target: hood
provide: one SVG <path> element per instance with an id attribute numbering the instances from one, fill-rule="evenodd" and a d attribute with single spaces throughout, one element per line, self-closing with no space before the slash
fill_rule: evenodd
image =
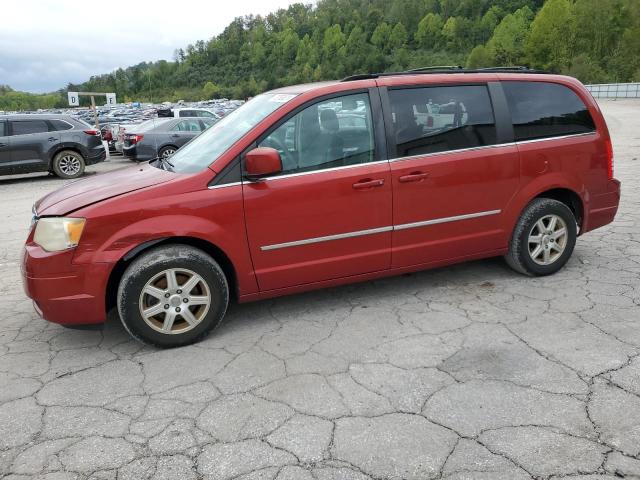
<path id="1" fill-rule="evenodd" d="M 37 215 L 62 215 L 97 202 L 147 187 L 166 182 L 174 178 L 176 174 L 156 168 L 146 163 L 113 171 L 72 182 L 65 186 L 50 193 L 36 202 L 35 209 Z"/>

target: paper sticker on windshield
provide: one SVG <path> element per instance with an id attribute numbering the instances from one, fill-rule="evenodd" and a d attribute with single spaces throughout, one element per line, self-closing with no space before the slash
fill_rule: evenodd
<path id="1" fill-rule="evenodd" d="M 271 102 L 282 103 L 288 102 L 290 100 L 296 96 L 292 94 L 275 94 L 270 100 Z"/>

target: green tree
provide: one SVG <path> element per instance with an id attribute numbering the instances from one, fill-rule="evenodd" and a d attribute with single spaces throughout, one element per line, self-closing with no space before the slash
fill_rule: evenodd
<path id="1" fill-rule="evenodd" d="M 525 6 L 513 13 L 505 16 L 496 28 L 491 38 L 487 44 L 487 48 L 490 55 L 494 60 L 496 65 L 503 66 L 516 65 L 524 63 L 525 49 L 525 45 L 533 13 L 529 8 Z"/>
<path id="2" fill-rule="evenodd" d="M 430 12 L 419 22 L 417 31 L 415 35 L 415 40 L 422 48 L 435 48 L 441 43 L 442 37 L 442 31 L 444 26 L 444 22 L 441 16 L 437 13 Z"/>
<path id="3" fill-rule="evenodd" d="M 490 67 L 495 65 L 495 60 L 488 48 L 483 45 L 477 45 L 470 53 L 466 63 L 466 67 L 472 69 L 486 67 Z"/>
<path id="4" fill-rule="evenodd" d="M 526 42 L 526 53 L 529 60 L 534 67 L 556 71 L 561 71 L 569 65 L 574 38 L 573 34 L 575 30 L 574 26 L 573 5 L 570 0 L 547 0 L 531 24 L 531 31 Z"/>

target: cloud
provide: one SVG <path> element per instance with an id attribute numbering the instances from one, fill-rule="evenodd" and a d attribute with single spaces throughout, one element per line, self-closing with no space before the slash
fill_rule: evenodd
<path id="1" fill-rule="evenodd" d="M 0 18 L 0 84 L 9 84 L 13 89 L 34 92 L 48 92 L 64 87 L 70 82 L 79 83 L 94 75 L 110 72 L 119 67 L 125 67 L 145 61 L 172 59 L 174 50 L 199 40 L 205 40 L 220 33 L 233 18 L 249 14 L 266 14 L 294 3 L 290 0 L 239 0 L 231 2 L 192 0 L 186 3 L 151 0 L 124 1 L 118 0 L 94 3 L 82 3 L 54 0 L 22 0 L 18 2 L 3 2 Z"/>

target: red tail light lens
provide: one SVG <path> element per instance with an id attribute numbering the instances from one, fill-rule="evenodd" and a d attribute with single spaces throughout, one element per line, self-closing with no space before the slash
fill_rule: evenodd
<path id="1" fill-rule="evenodd" d="M 98 135 L 101 133 L 97 130 L 93 129 L 89 130 L 84 130 L 84 133 L 88 135 Z"/>
<path id="2" fill-rule="evenodd" d="M 140 142 L 143 138 L 143 135 L 137 135 L 137 134 L 132 136 L 132 143 L 136 143 Z"/>
<path id="3" fill-rule="evenodd" d="M 609 179 L 613 179 L 614 175 L 613 168 L 613 150 L 612 143 L 610 138 L 608 138 L 605 143 L 606 150 L 607 156 L 607 169 L 608 177 Z"/>

